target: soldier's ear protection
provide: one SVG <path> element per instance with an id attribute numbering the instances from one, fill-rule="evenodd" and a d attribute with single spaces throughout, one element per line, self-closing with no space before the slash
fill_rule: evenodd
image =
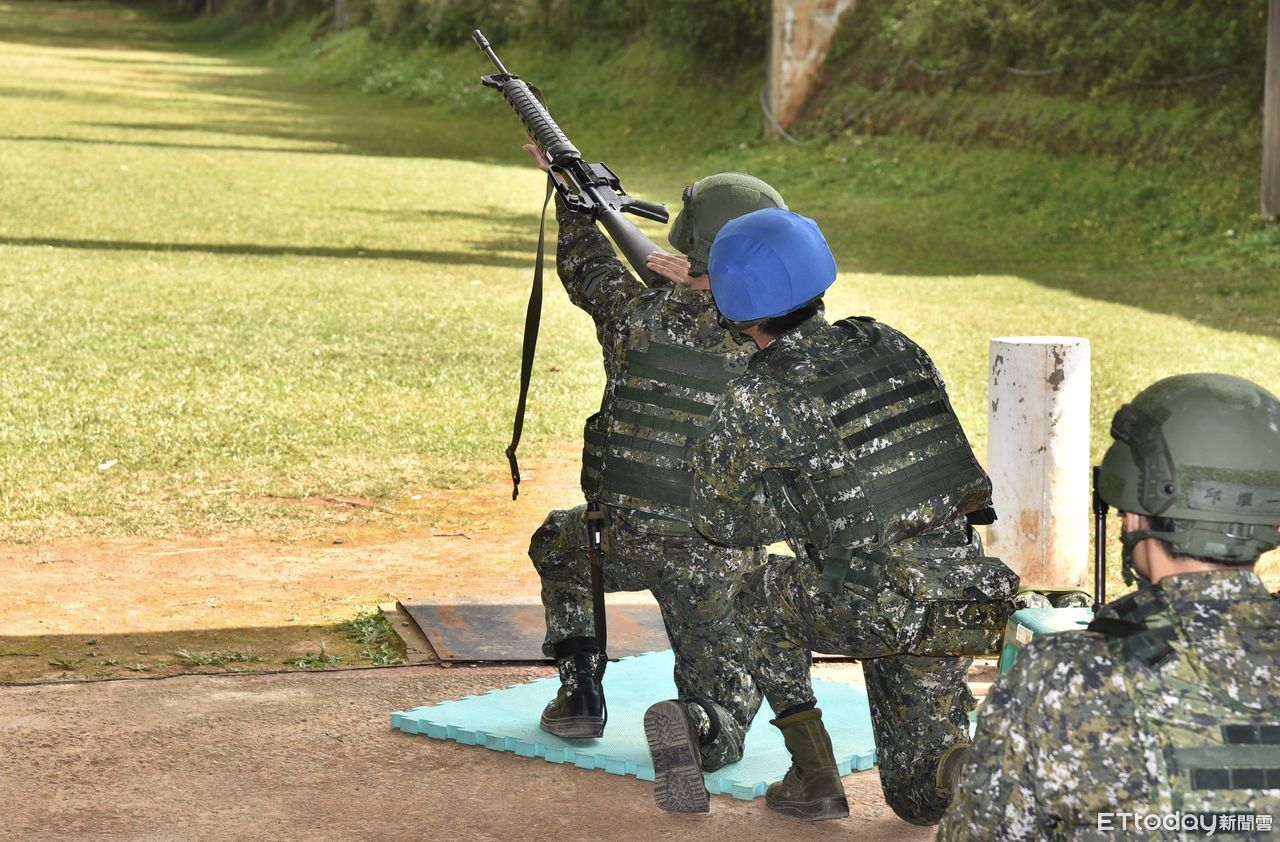
<path id="1" fill-rule="evenodd" d="M 1159 515 L 1175 501 L 1178 490 L 1173 461 L 1160 426 L 1168 418 L 1158 419 L 1140 410 L 1131 404 L 1124 404 L 1114 417 L 1110 431 L 1113 438 L 1128 445 L 1133 459 L 1139 470 L 1138 500 L 1149 515 Z"/>

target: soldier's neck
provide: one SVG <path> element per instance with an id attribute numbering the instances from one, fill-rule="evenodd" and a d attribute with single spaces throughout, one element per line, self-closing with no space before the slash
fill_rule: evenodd
<path id="1" fill-rule="evenodd" d="M 742 331 L 742 333 L 751 338 L 756 344 L 758 349 L 763 349 L 772 341 L 776 338 L 776 335 L 767 333 L 761 329 L 759 325 L 755 325 Z"/>

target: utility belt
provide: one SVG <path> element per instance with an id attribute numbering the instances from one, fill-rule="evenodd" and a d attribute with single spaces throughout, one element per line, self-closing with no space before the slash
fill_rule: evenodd
<path id="1" fill-rule="evenodd" d="M 828 552 L 822 561 L 814 561 L 821 577 L 833 575 L 837 567 L 842 573 L 840 592 L 882 605 L 905 604 L 899 626 L 904 632 L 903 653 L 932 656 L 965 656 L 988 655 L 998 652 L 1005 627 L 1013 608 L 1012 598 L 1018 588 L 1018 576 L 998 558 L 983 556 L 959 559 L 938 557 L 944 549 L 923 548 L 900 553 L 873 551 L 862 553 L 847 551 Z"/>
<path id="2" fill-rule="evenodd" d="M 822 560 L 818 562 L 819 574 L 819 588 L 821 592 L 836 595 L 842 593 L 846 583 L 850 581 L 857 582 L 863 575 L 853 568 L 857 560 L 864 559 L 886 560 L 892 555 L 882 550 L 853 550 L 838 546 L 829 546 L 822 554 Z M 990 525 L 996 521 L 994 508 L 987 506 L 963 516 L 972 541 L 972 527 L 976 525 Z M 924 559 L 936 557 L 937 553 L 924 549 L 894 553 L 893 556 Z M 810 547 L 810 556 L 815 555 Z"/>
<path id="3" fill-rule="evenodd" d="M 620 522 L 624 523 L 624 528 L 642 535 L 681 538 L 691 538 L 699 535 L 689 522 L 635 509 L 614 507 L 597 501 L 589 504 L 599 510 L 600 525 L 603 536 L 603 548 L 607 554 L 615 525 Z"/>

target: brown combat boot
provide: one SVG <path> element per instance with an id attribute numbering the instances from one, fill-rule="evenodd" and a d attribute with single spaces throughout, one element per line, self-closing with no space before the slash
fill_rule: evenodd
<path id="1" fill-rule="evenodd" d="M 781 732 L 793 762 L 784 779 L 769 786 L 766 792 L 766 805 L 770 810 L 809 821 L 848 817 L 848 805 L 829 736 L 822 723 L 820 710 L 812 709 L 771 721 Z"/>

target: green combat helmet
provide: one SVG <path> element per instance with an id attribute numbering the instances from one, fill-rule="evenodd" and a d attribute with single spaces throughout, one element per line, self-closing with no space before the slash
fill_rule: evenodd
<path id="1" fill-rule="evenodd" d="M 1174 554 L 1193 556 L 1221 564 L 1249 564 L 1280 543 L 1280 412 L 1280 400 L 1249 380 L 1221 374 L 1199 373 L 1168 377 L 1148 387 L 1116 413 L 1110 431 L 1115 441 L 1104 456 L 1097 488 L 1102 500 L 1122 511 L 1170 520 L 1173 526 L 1130 532 L 1123 536 L 1124 577 L 1130 585 L 1139 577 L 1132 567 L 1133 546 L 1145 538 L 1156 538 L 1168 542 Z"/>
<path id="2" fill-rule="evenodd" d="M 672 224 L 668 238 L 671 245 L 690 259 L 690 273 L 696 276 L 705 274 L 711 246 L 718 232 L 729 221 L 753 211 L 768 208 L 788 208 L 780 194 L 766 182 L 744 173 L 729 172 L 715 174 L 694 182 L 684 190 L 683 207 Z"/>

